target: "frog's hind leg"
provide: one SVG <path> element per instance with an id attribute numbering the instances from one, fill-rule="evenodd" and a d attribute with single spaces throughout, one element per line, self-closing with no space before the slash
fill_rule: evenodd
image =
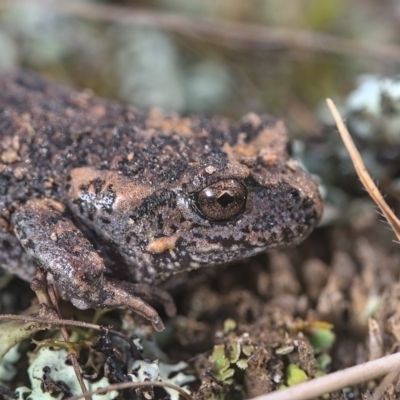
<path id="1" fill-rule="evenodd" d="M 46 199 L 41 200 L 35 199 L 18 208 L 11 217 L 12 228 L 20 243 L 42 269 L 52 274 L 56 286 L 62 298 L 70 301 L 77 307 L 82 309 L 91 308 L 97 309 L 104 308 L 129 308 L 151 321 L 156 330 L 162 330 L 164 326 L 157 312 L 138 296 L 155 298 L 162 301 L 168 314 L 174 313 L 174 302 L 167 293 L 150 288 L 146 289 L 143 285 L 135 285 L 108 279 L 104 276 L 105 268 L 103 261 L 91 243 L 65 214 L 63 206 L 59 203 Z"/>

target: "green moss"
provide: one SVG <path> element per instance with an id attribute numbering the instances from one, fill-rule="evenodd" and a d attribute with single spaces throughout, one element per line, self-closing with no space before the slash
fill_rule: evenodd
<path id="1" fill-rule="evenodd" d="M 210 360 L 212 364 L 212 372 L 215 378 L 225 384 L 230 384 L 234 382 L 232 378 L 236 369 L 245 370 L 248 366 L 248 360 L 254 352 L 254 345 L 247 345 L 242 347 L 240 339 L 233 339 L 226 345 L 222 344 L 214 346 L 213 351 L 210 357 Z"/>
<path id="2" fill-rule="evenodd" d="M 326 329 L 321 328 L 317 329 L 311 334 L 309 338 L 311 345 L 316 353 L 319 353 L 326 350 L 329 350 L 332 346 L 336 338 L 334 333 L 329 329 Z"/>
<path id="3" fill-rule="evenodd" d="M 289 387 L 293 386 L 306 381 L 308 380 L 308 377 L 306 373 L 296 365 L 294 364 L 289 364 L 286 369 L 286 382 Z"/>

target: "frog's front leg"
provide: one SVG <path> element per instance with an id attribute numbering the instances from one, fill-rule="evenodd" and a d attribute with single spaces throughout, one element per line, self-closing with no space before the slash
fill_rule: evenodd
<path id="1" fill-rule="evenodd" d="M 168 314 L 173 314 L 175 309 L 173 301 L 167 293 L 141 284 L 132 284 L 109 279 L 104 276 L 105 268 L 103 261 L 89 241 L 70 219 L 65 216 L 63 206 L 59 203 L 46 199 L 40 200 L 36 199 L 27 202 L 13 213 L 11 220 L 13 229 L 21 244 L 25 249 L 35 260 L 40 267 L 52 274 L 57 288 L 62 298 L 70 301 L 77 307 L 81 309 L 92 308 L 129 308 L 151 321 L 156 330 L 162 330 L 164 326 L 157 312 L 136 295 L 147 298 L 155 298 L 163 303 Z"/>

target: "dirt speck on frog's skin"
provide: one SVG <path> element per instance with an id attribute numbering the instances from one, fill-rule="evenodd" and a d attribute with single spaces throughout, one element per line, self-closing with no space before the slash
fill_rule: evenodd
<path id="1" fill-rule="evenodd" d="M 204 266 L 213 266 L 241 259 L 276 248 L 299 243 L 309 234 L 319 220 L 322 210 L 322 203 L 315 183 L 286 153 L 287 137 L 283 123 L 268 116 L 245 115 L 239 123 L 232 123 L 223 118 L 163 116 L 158 110 L 140 116 L 134 109 L 96 98 L 88 91 L 76 92 L 26 72 L 0 74 L 0 265 L 28 280 L 34 276 L 37 266 L 52 275 L 61 296 L 81 308 L 128 307 L 151 320 L 156 330 L 164 327 L 156 311 L 146 303 L 146 299 L 155 299 L 163 304 L 169 315 L 176 311 L 169 294 L 153 286 L 173 274 Z"/>

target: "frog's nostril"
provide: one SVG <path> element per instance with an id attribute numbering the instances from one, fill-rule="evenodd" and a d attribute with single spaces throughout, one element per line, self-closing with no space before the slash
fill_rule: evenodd
<path id="1" fill-rule="evenodd" d="M 291 196 L 293 200 L 299 200 L 301 197 L 300 192 L 296 189 L 292 189 L 290 192 Z"/>

